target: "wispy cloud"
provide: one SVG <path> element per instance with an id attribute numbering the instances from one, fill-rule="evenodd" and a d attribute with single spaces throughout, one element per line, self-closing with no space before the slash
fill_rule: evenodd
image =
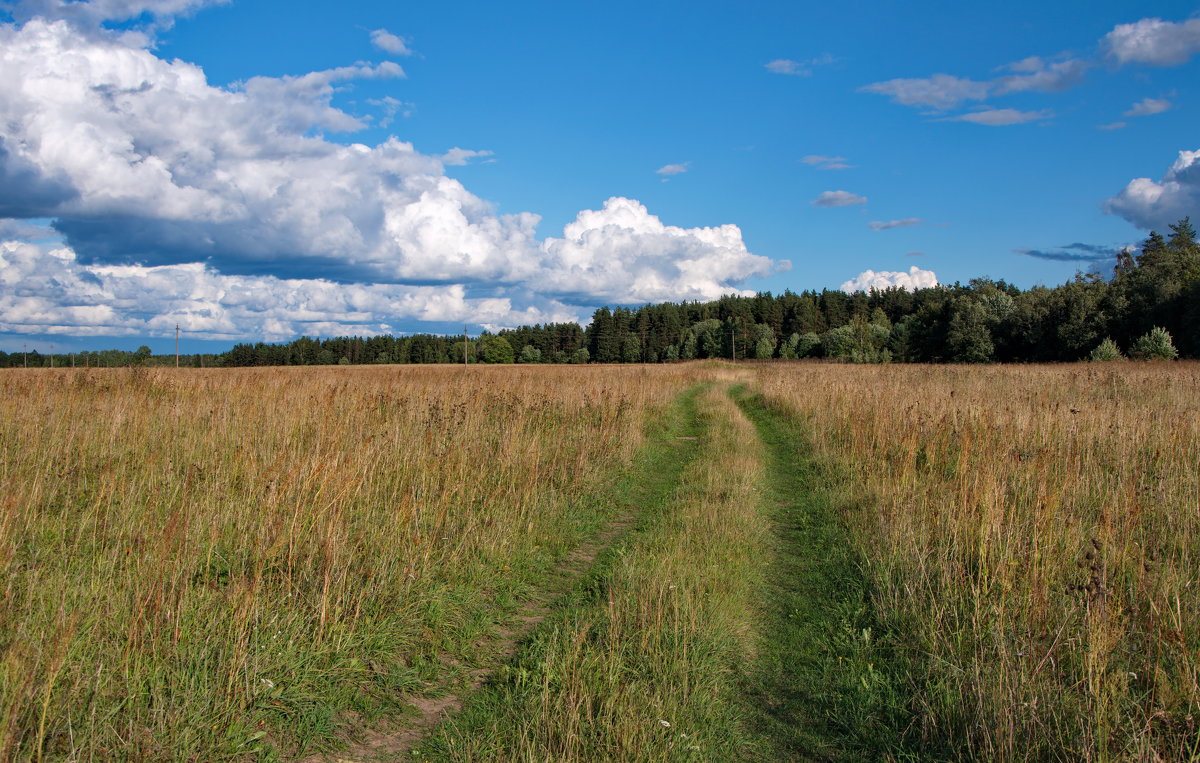
<path id="1" fill-rule="evenodd" d="M 380 28 L 370 32 L 370 38 L 373 45 L 384 51 L 395 55 L 406 56 L 411 56 L 413 52 L 404 39 L 392 33 L 385 29 Z"/>
<path id="2" fill-rule="evenodd" d="M 895 103 L 912 107 L 928 107 L 943 111 L 956 108 L 966 101 L 979 101 L 986 98 L 991 87 L 990 83 L 971 80 L 942 73 L 938 73 L 926 78 L 900 78 L 871 84 L 861 87 L 859 91 L 889 96 Z"/>
<path id="3" fill-rule="evenodd" d="M 415 104 L 398 100 L 390 96 L 385 96 L 379 99 L 368 99 L 367 103 L 383 110 L 383 116 L 378 122 L 378 127 L 385 128 L 393 123 L 397 115 L 406 118 L 410 117 L 415 110 Z"/>
<path id="4" fill-rule="evenodd" d="M 831 65 L 838 60 L 828 53 L 814 58 L 801 60 L 783 59 L 775 59 L 764 65 L 767 70 L 773 73 L 786 75 L 807 77 L 812 75 L 814 68 Z"/>
<path id="5" fill-rule="evenodd" d="M 1068 262 L 1105 262 L 1115 259 L 1117 255 L 1124 247 L 1116 247 L 1079 243 L 1074 243 L 1048 250 L 1030 249 L 1015 249 L 1015 253 L 1044 260 Z"/>
<path id="6" fill-rule="evenodd" d="M 1156 18 L 1145 18 L 1133 23 L 1117 25 L 1099 41 L 1097 52 L 1081 57 L 1062 55 L 1048 59 L 1038 56 L 1032 56 L 998 67 L 999 76 L 986 80 L 978 80 L 941 73 L 919 78 L 898 78 L 865 85 L 858 91 L 888 96 L 894 103 L 941 112 L 954 111 L 973 101 L 979 102 L 994 97 L 1027 92 L 1059 93 L 1076 85 L 1105 58 L 1119 66 L 1135 63 L 1157 66 L 1175 66 L 1185 63 L 1200 51 L 1200 17 L 1176 23 Z M 991 126 L 1005 126 L 1048 119 L 1052 115 L 1049 110 L 1021 111 L 1014 109 L 980 108 L 969 113 L 946 118 L 940 121 L 962 121 Z M 1168 100 L 1146 98 L 1124 113 L 1129 118 L 1161 113 L 1172 107 Z M 1098 129 L 1115 130 L 1127 125 L 1115 121 Z"/>
<path id="7" fill-rule="evenodd" d="M 1166 99 L 1156 99 L 1147 97 L 1131 106 L 1123 115 L 1127 117 L 1136 117 L 1154 115 L 1167 111 L 1172 107 L 1172 103 Z"/>
<path id="8" fill-rule="evenodd" d="M 49 226 L 23 220 L 13 219 L 0 219 L 0 241 L 17 240 L 34 241 L 32 240 L 58 238 L 58 234 Z"/>
<path id="9" fill-rule="evenodd" d="M 838 156 L 809 155 L 800 159 L 803 163 L 821 170 L 842 170 L 852 168 L 844 157 Z"/>
<path id="10" fill-rule="evenodd" d="M 1032 91 L 1037 92 L 1056 92 L 1064 90 L 1080 82 L 1090 67 L 1088 63 L 1080 59 L 1070 58 L 1049 62 L 1037 56 L 1033 56 L 1000 68 L 1014 73 L 999 78 L 989 83 L 994 94 L 999 95 Z"/>
<path id="11" fill-rule="evenodd" d="M 896 103 L 912 107 L 929 108 L 944 111 L 955 109 L 970 101 L 982 101 L 990 96 L 1032 91 L 1049 92 L 1064 90 L 1079 82 L 1090 66 L 1080 59 L 1069 58 L 1057 61 L 1050 61 L 1034 56 L 1000 67 L 1001 71 L 1011 72 L 990 80 L 981 81 L 940 73 L 924 78 L 901 78 L 865 85 L 860 91 L 888 96 Z"/>
<path id="12" fill-rule="evenodd" d="M 977 80 L 941 73 L 921 78 L 899 78 L 862 86 L 858 91 L 889 96 L 894 103 L 943 112 L 955 110 L 972 101 L 982 101 L 991 97 L 1027 92 L 1059 92 L 1078 84 L 1093 65 L 1084 59 L 1070 57 L 1048 60 L 1038 56 L 1033 56 L 999 67 L 997 71 L 1005 73 L 988 80 Z M 1009 121 L 1015 113 L 1032 114 L 1042 112 L 1017 112 L 1011 109 L 989 109 L 979 112 L 988 116 L 965 115 L 961 118 L 951 118 L 946 121 L 965 121 L 994 126 L 1016 124 L 1029 119 Z"/>
<path id="13" fill-rule="evenodd" d="M 1097 126 L 1097 129 L 1108 131 L 1124 129 L 1128 123 L 1121 121 L 1111 123 Z"/>
<path id="14" fill-rule="evenodd" d="M 889 221 L 872 221 L 867 224 L 874 231 L 882 231 L 902 227 L 906 227 L 920 224 L 924 221 L 919 218 L 906 218 L 902 219 Z"/>
<path id="15" fill-rule="evenodd" d="M 1005 126 L 1049 119 L 1053 117 L 1053 113 L 1049 110 L 1031 111 L 1021 111 L 1009 108 L 998 109 L 989 108 L 951 117 L 944 118 L 938 121 L 959 121 L 988 126 Z"/>
<path id="16" fill-rule="evenodd" d="M 487 150 L 471 150 L 454 147 L 440 157 L 443 164 L 451 166 L 464 166 L 470 163 L 474 159 L 486 159 L 493 156 L 494 152 Z"/>
<path id="17" fill-rule="evenodd" d="M 685 162 L 683 163 L 668 164 L 655 170 L 656 174 L 667 176 L 673 176 L 685 173 L 689 170 L 690 162 Z"/>
<path id="18" fill-rule="evenodd" d="M 814 206 L 825 207 L 843 207 L 864 204 L 868 202 L 866 197 L 842 190 L 823 191 L 812 203 Z"/>

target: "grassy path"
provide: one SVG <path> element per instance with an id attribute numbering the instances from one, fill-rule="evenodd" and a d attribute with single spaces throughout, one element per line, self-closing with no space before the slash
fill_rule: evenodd
<path id="1" fill-rule="evenodd" d="M 804 423 L 787 419 L 740 386 L 731 392 L 756 429 L 767 453 L 763 501 L 772 524 L 772 569 L 763 592 L 764 620 L 757 674 L 750 677 L 748 689 L 753 727 L 769 742 L 771 757 L 782 760 L 859 760 L 903 757 L 898 740 L 904 723 L 903 698 L 896 695 L 892 654 L 872 621 L 868 587 L 834 507 L 835 496 L 813 457 Z"/>
<path id="2" fill-rule="evenodd" d="M 611 501 L 613 518 L 595 535 L 572 551 L 545 582 L 508 617 L 491 641 L 480 646 L 491 658 L 469 668 L 467 682 L 409 700 L 413 711 L 394 726 L 363 731 L 360 742 L 345 750 L 305 757 L 305 763 L 363 761 L 413 760 L 413 756 L 426 751 L 413 750 L 441 724 L 451 718 L 451 726 L 471 725 L 474 718 L 489 716 L 492 691 L 479 691 L 489 681 L 506 676 L 511 669 L 505 664 L 527 651 L 526 640 L 547 619 L 597 595 L 604 571 L 624 550 L 626 534 L 639 532 L 656 507 L 661 507 L 677 489 L 684 469 L 695 459 L 703 426 L 696 399 L 705 388 L 697 387 L 683 393 L 659 423 L 635 464 L 614 484 L 607 500 Z"/>
<path id="3" fill-rule="evenodd" d="M 768 532 L 757 498 L 762 463 L 753 428 L 721 388 L 713 385 L 690 401 L 690 434 L 678 442 L 689 449 L 687 460 L 661 449 L 646 466 L 649 489 L 640 490 L 641 514 L 634 528 L 598 559 L 586 582 L 532 634 L 513 662 L 496 673 L 492 681 L 469 701 L 463 713 L 444 724 L 420 748 L 421 757 L 436 760 L 728 760 L 754 758 L 755 739 L 747 730 L 739 680 L 753 654 L 755 598 L 761 584 L 760 550 Z"/>
<path id="4" fill-rule="evenodd" d="M 677 402 L 635 467 L 612 491 L 619 508 L 609 526 L 565 561 L 554 580 L 521 609 L 490 646 L 491 662 L 474 668 L 469 686 L 430 701 L 409 728 L 339 760 L 837 760 L 898 758 L 898 719 L 885 649 L 871 625 L 868 591 L 799 422 L 785 419 L 739 385 L 716 384 L 691 390 Z"/>

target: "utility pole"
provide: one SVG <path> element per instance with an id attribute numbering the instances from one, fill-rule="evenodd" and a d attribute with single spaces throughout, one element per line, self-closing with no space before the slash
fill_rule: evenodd
<path id="1" fill-rule="evenodd" d="M 180 327 L 178 322 L 175 327 L 175 365 L 177 369 L 179 366 L 179 347 Z"/>
<path id="2" fill-rule="evenodd" d="M 464 326 L 463 338 L 464 344 L 464 366 L 468 366 L 468 327 Z"/>
<path id="3" fill-rule="evenodd" d="M 731 360 L 736 360 L 736 344 L 735 331 L 731 328 Z"/>
<path id="4" fill-rule="evenodd" d="M 23 344 L 23 367 L 27 369 L 28 366 L 27 361 L 27 344 Z"/>

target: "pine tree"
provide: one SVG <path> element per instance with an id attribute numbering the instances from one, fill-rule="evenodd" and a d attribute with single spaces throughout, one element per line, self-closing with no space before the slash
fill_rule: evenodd
<path id="1" fill-rule="evenodd" d="M 1090 352 L 1089 359 L 1094 362 L 1106 362 L 1120 360 L 1124 358 L 1119 348 L 1111 338 L 1105 338 L 1098 346 Z"/>
<path id="2" fill-rule="evenodd" d="M 1170 333 L 1164 328 L 1155 326 L 1151 331 L 1136 340 L 1133 347 L 1133 352 L 1136 356 L 1148 360 L 1172 360 L 1178 357 L 1178 353 L 1173 343 Z"/>

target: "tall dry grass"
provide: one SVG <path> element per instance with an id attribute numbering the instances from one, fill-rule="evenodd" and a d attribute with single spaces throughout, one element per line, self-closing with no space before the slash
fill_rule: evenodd
<path id="1" fill-rule="evenodd" d="M 1199 755 L 1200 669 L 1200 364 L 1126 364 L 966 368 L 962 367 L 797 365 L 760 368 L 760 385 L 773 404 L 811 425 L 819 454 L 837 467 L 845 514 L 875 588 L 875 603 L 895 642 L 905 648 L 915 722 L 908 737 L 928 755 L 996 760 L 1185 760 Z"/>
<path id="2" fill-rule="evenodd" d="M 646 422 L 693 379 L 687 368 L 532 368 L 382 367 L 345 369 L 8 371 L 0 374 L 0 710 L 0 759 L 225 759 L 298 750 L 328 740 L 346 709 L 370 716 L 409 693 L 440 685 L 536 578 L 601 521 L 606 509 L 588 496 L 639 447 Z"/>

